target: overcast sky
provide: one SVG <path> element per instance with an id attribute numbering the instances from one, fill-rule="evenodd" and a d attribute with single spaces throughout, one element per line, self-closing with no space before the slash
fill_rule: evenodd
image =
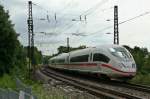
<path id="1" fill-rule="evenodd" d="M 35 45 L 45 54 L 52 54 L 57 52 L 57 47 L 61 45 L 66 45 L 66 38 L 69 37 L 70 39 L 70 46 L 74 47 L 82 45 L 93 46 L 104 44 L 113 44 L 113 6 L 118 4 L 119 12 L 119 22 L 122 22 L 140 15 L 150 11 L 150 0 L 32 0 L 33 4 L 33 19 L 34 23 L 35 41 Z M 144 47 L 148 48 L 150 51 L 150 13 L 135 19 L 119 25 L 120 45 L 128 45 L 131 47 L 137 46 Z M 15 25 L 15 29 L 17 33 L 21 33 L 19 39 L 22 44 L 26 46 L 28 43 L 27 22 L 28 14 L 28 1 L 24 0 L 0 0 L 0 3 L 4 6 L 5 10 L 9 10 L 10 17 L 12 21 Z M 77 33 L 82 35 L 71 35 Z M 39 33 L 41 32 L 46 32 L 46 34 Z M 80 21 L 80 14 L 82 22 Z M 56 13 L 56 19 L 54 18 Z M 71 21 L 75 19 L 77 21 Z M 85 14 L 86 16 L 86 22 L 85 19 Z"/>

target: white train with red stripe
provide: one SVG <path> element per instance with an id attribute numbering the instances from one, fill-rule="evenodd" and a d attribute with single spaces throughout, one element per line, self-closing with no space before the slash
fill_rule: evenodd
<path id="1" fill-rule="evenodd" d="M 67 53 L 64 53 L 54 57 L 49 60 L 50 67 L 57 68 L 55 69 L 60 69 L 74 71 L 83 72 L 81 73 L 95 74 L 100 76 L 105 77 L 112 79 L 130 79 L 135 76 L 136 72 L 136 65 L 134 60 L 132 56 L 129 51 L 125 48 L 121 46 L 117 45 L 104 45 L 96 47 L 95 47 L 78 50 Z"/>

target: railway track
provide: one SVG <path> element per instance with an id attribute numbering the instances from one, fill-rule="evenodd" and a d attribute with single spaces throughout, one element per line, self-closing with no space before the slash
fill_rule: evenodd
<path id="1" fill-rule="evenodd" d="M 119 86 L 132 89 L 140 91 L 149 93 L 150 95 L 150 86 L 141 85 L 137 84 L 127 83 L 123 83 L 115 81 L 114 80 L 113 85 L 118 86 Z M 112 83 L 111 82 L 111 84 L 112 84 Z"/>
<path id="2" fill-rule="evenodd" d="M 98 86 L 101 84 L 99 83 L 100 84 L 93 83 L 89 81 L 73 77 L 67 76 L 53 70 L 47 68 L 40 71 L 42 72 L 42 73 L 51 77 L 52 78 L 56 79 L 60 81 L 62 81 L 66 83 L 74 86 L 80 89 L 88 91 L 90 93 L 103 98 L 118 99 L 141 99 L 144 97 L 137 96 L 133 94 L 134 95 L 132 95 L 128 93 L 122 92 L 118 90 L 115 90 L 110 88 L 106 88 L 102 86 Z M 140 89 L 140 88 L 139 86 L 138 89 L 139 91 Z M 123 85 L 118 85 L 120 86 L 124 85 L 122 84 Z M 143 89 L 141 89 L 141 90 L 145 90 Z M 125 83 L 124 86 L 125 88 Z M 117 83 L 116 84 L 117 86 Z"/>

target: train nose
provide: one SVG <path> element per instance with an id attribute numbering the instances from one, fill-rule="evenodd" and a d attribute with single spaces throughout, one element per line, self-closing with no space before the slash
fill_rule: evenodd
<path id="1" fill-rule="evenodd" d="M 136 72 L 136 64 L 132 62 L 122 62 L 121 65 L 122 63 L 122 68 L 121 69 L 126 72 Z"/>
<path id="2" fill-rule="evenodd" d="M 132 68 L 136 68 L 136 64 L 134 63 L 132 63 Z"/>

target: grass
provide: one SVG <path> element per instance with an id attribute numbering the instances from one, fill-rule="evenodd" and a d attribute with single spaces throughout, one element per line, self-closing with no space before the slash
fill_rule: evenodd
<path id="1" fill-rule="evenodd" d="M 139 73 L 130 81 L 131 83 L 140 84 L 149 85 L 150 87 L 150 73 L 145 74 Z"/>
<path id="2" fill-rule="evenodd" d="M 27 86 L 25 87 L 31 87 L 32 89 L 32 91 L 33 95 L 37 96 L 38 99 L 67 99 L 65 98 L 64 97 L 65 94 L 61 92 L 61 91 L 56 88 L 50 88 L 53 90 L 48 91 L 45 89 L 44 88 L 42 84 L 37 81 L 31 80 L 27 78 L 27 73 L 23 72 L 25 71 L 17 70 L 16 69 L 10 74 L 5 74 L 1 77 L 0 78 L 0 88 L 7 89 L 11 89 L 17 91 L 19 91 L 16 89 L 18 89 L 16 84 L 16 80 L 15 77 L 18 77 L 21 81 L 21 82 L 25 83 L 23 84 Z"/>
<path id="3" fill-rule="evenodd" d="M 0 77 L 0 88 L 9 89 L 17 90 L 16 89 L 16 85 L 15 81 L 12 76 L 8 75 L 9 74 L 4 74 L 3 77 Z"/>
<path id="4" fill-rule="evenodd" d="M 27 73 L 24 72 L 26 71 L 18 70 L 14 70 L 15 72 L 10 73 L 12 74 L 4 74 L 3 77 L 0 77 L 0 88 L 8 89 L 17 90 L 16 82 L 15 78 L 17 74 L 17 77 L 24 83 L 26 84 L 24 85 L 30 86 L 32 89 L 32 93 L 37 96 L 38 99 L 65 99 L 67 98 L 64 92 L 61 92 L 63 91 L 57 88 L 51 87 L 51 88 L 47 90 L 47 88 L 45 89 L 42 84 L 36 81 L 31 80 L 27 79 Z M 144 74 L 139 72 L 130 82 L 133 83 L 140 84 L 149 85 L 150 87 L 150 73 L 146 73 Z"/>

